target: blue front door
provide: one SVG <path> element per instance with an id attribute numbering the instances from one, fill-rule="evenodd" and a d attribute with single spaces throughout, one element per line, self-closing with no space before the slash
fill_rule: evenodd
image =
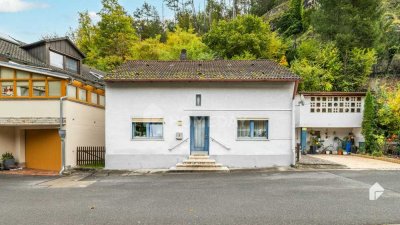
<path id="1" fill-rule="evenodd" d="M 198 116 L 200 117 L 190 117 L 190 140 L 191 152 L 201 152 L 208 153 L 209 149 L 209 117 L 204 117 Z"/>

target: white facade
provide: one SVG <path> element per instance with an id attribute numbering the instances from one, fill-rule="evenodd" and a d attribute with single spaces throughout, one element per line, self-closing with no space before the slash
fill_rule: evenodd
<path id="1" fill-rule="evenodd" d="M 106 169 L 166 168 L 173 167 L 191 154 L 190 137 L 191 139 L 190 118 L 203 116 L 209 118 L 209 156 L 225 166 L 247 168 L 277 166 L 288 166 L 294 163 L 294 133 L 295 127 L 293 94 L 295 86 L 294 82 L 233 82 L 215 83 L 211 82 L 195 83 L 107 83 L 106 110 Z M 163 138 L 153 140 L 133 138 L 133 126 L 132 121 L 142 119 L 158 119 L 163 121 Z M 259 139 L 245 140 L 238 138 L 238 123 L 240 119 L 249 120 L 268 120 L 268 139 Z M 196 106 L 196 97 L 201 94 L 201 106 Z M 176 140 L 177 133 L 182 133 L 182 140 Z"/>
<path id="2" fill-rule="evenodd" d="M 348 93 L 347 95 L 344 93 L 328 93 L 314 93 L 298 94 L 295 99 L 296 110 L 296 143 L 302 143 L 302 147 L 308 150 L 310 146 L 311 137 L 312 133 L 319 133 L 321 142 L 322 142 L 324 147 L 331 146 L 336 148 L 338 144 L 335 138 L 344 139 L 351 134 L 354 136 L 356 146 L 365 140 L 364 139 L 361 133 L 361 127 L 363 116 L 363 110 L 365 95 L 364 93 Z M 306 132 L 306 144 L 301 140 L 302 130 Z"/>

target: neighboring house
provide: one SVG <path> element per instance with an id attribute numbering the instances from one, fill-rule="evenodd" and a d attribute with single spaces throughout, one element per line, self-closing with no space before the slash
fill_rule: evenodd
<path id="1" fill-rule="evenodd" d="M 267 60 L 237 61 L 233 60 L 195 61 L 128 61 L 105 78 L 107 95 L 106 120 L 106 169 L 169 168 L 181 162 L 190 155 L 208 155 L 219 163 L 229 167 L 242 167 L 246 168 L 277 166 L 287 166 L 294 164 L 295 144 L 295 126 L 294 101 L 299 77 L 277 63 Z"/>
<path id="2" fill-rule="evenodd" d="M 6 152 L 12 152 L 19 163 L 29 168 L 57 171 L 61 169 L 61 140 L 58 133 L 61 120 L 63 130 L 66 130 L 65 147 L 65 166 L 76 166 L 76 146 L 104 146 L 104 113 L 105 93 L 102 79 L 103 73 L 82 64 L 84 54 L 67 38 L 57 38 L 26 44 L 5 35 L 0 35 L 0 155 Z M 60 107 L 62 111 L 62 120 L 60 118 Z"/>
<path id="3" fill-rule="evenodd" d="M 328 147 L 328 150 L 335 150 L 341 145 L 340 140 L 344 141 L 347 137 L 352 136 L 354 137 L 354 144 L 359 147 L 359 143 L 364 141 L 361 131 L 361 127 L 363 116 L 364 101 L 366 93 L 364 92 L 305 92 L 297 94 L 296 98 L 296 142 L 301 144 L 301 149 L 303 150 L 309 151 L 312 144 L 313 146 L 313 140 L 318 140 L 323 146 L 321 150 Z"/>

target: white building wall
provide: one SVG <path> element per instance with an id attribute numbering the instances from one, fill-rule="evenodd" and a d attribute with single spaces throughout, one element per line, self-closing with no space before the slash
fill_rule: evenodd
<path id="1" fill-rule="evenodd" d="M 21 99 L 19 100 L 4 100 L 0 101 L 0 118 L 3 117 L 59 117 L 59 99 L 51 100 L 25 100 Z"/>
<path id="2" fill-rule="evenodd" d="M 361 106 L 361 112 L 349 113 L 321 113 L 323 112 L 317 113 L 311 113 L 310 109 L 311 101 L 311 96 L 305 96 L 302 98 L 298 94 L 295 99 L 296 107 L 296 127 L 315 127 L 324 128 L 328 127 L 337 128 L 357 128 L 361 127 L 363 113 L 364 97 L 362 97 Z M 299 103 L 303 100 L 302 104 Z"/>
<path id="3" fill-rule="evenodd" d="M 103 108 L 95 107 L 84 104 L 78 103 L 71 101 L 66 101 L 64 109 L 65 109 L 64 115 L 66 119 L 66 162 L 66 166 L 76 167 L 76 148 L 79 146 L 105 146 L 105 125 L 104 110 Z"/>
<path id="4" fill-rule="evenodd" d="M 364 139 L 361 133 L 361 128 L 363 116 L 364 97 L 356 96 L 361 98 L 361 112 L 336 113 L 332 112 L 311 112 L 311 97 L 327 97 L 336 97 L 334 96 L 302 96 L 298 94 L 295 99 L 295 103 L 296 107 L 295 111 L 296 115 L 296 143 L 301 143 L 301 128 L 307 128 L 307 151 L 309 150 L 310 142 L 310 131 L 320 131 L 324 147 L 330 146 L 335 144 L 334 138 L 337 137 L 343 139 L 351 133 L 355 136 L 355 145 L 358 146 L 359 142 L 363 142 Z M 355 96 L 339 96 L 344 98 Z"/>
<path id="5" fill-rule="evenodd" d="M 210 140 L 209 154 L 219 162 L 230 167 L 249 167 L 286 166 L 292 164 L 293 156 L 292 133 L 292 97 L 294 84 L 287 82 L 264 83 L 184 83 L 177 84 L 171 83 L 143 84 L 111 83 L 107 84 L 106 131 L 106 169 L 162 168 L 169 168 L 180 162 L 190 154 L 190 140 L 172 150 L 168 150 L 182 142 L 175 139 L 176 132 L 183 132 L 183 140 L 190 137 L 190 116 L 208 116 L 210 120 L 210 137 L 230 148 L 230 151 Z M 132 141 L 132 118 L 164 118 L 164 141 Z M 269 119 L 269 140 L 257 141 L 247 141 L 237 140 L 237 118 L 264 118 Z M 202 107 L 195 106 L 195 94 L 202 94 Z"/>

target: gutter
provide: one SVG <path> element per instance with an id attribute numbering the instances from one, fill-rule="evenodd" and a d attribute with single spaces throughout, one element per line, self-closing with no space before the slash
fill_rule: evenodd
<path id="1" fill-rule="evenodd" d="M 62 175 L 65 170 L 65 145 L 66 131 L 67 130 L 63 129 L 63 113 L 64 115 L 63 108 L 63 101 L 69 96 L 64 96 L 60 98 L 60 113 L 59 124 L 60 122 L 59 129 L 59 135 L 61 139 L 61 152 L 62 166 L 60 171 L 59 174 Z"/>

